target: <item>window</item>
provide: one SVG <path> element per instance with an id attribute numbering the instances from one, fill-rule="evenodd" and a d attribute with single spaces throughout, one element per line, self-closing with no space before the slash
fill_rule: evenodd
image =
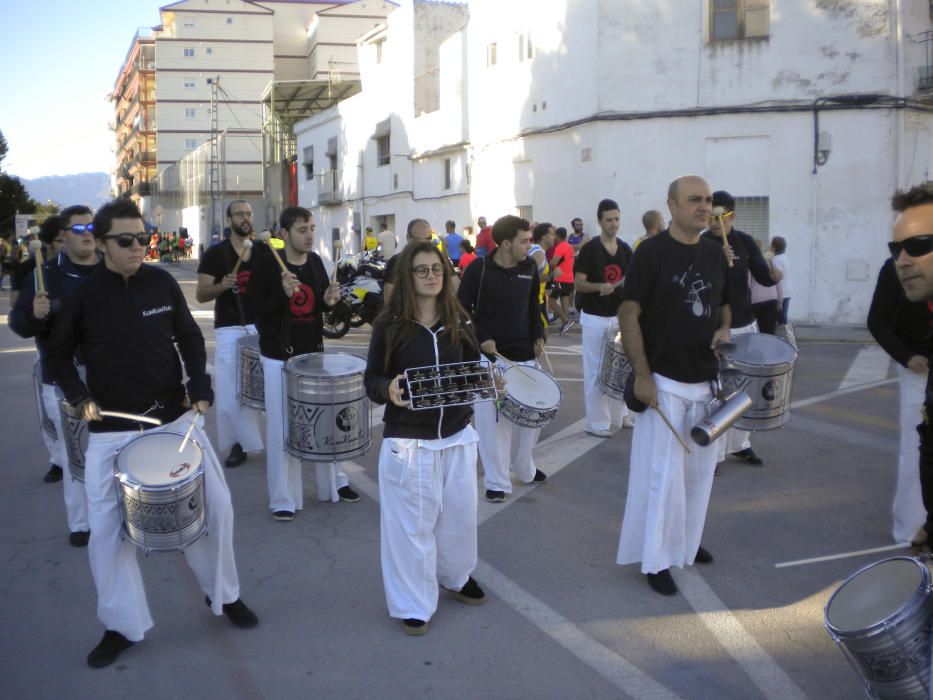
<path id="1" fill-rule="evenodd" d="M 769 228 L 769 196 L 753 196 L 749 197 L 735 197 L 735 226 L 752 236 L 761 245 L 763 250 L 767 250 L 770 243 Z"/>
<path id="2" fill-rule="evenodd" d="M 192 119 L 196 118 L 196 114 L 197 110 L 194 108 L 185 108 L 184 115 L 186 119 Z"/>
<path id="3" fill-rule="evenodd" d="M 187 47 L 183 49 L 183 53 L 184 57 L 194 57 L 195 55 L 195 49 L 191 47 Z"/>
<path id="4" fill-rule="evenodd" d="M 390 162 L 390 134 L 387 133 L 376 137 L 377 147 L 377 165 L 388 165 Z"/>
<path id="5" fill-rule="evenodd" d="M 518 34 L 518 61 L 520 63 L 533 58 L 533 47 L 530 33 L 526 32 Z"/>
<path id="6" fill-rule="evenodd" d="M 235 22 L 234 21 L 233 17 L 227 17 L 226 19 L 226 23 L 227 25 L 231 25 Z"/>
<path id="7" fill-rule="evenodd" d="M 184 87 L 187 89 L 191 89 L 195 88 L 195 78 L 191 77 L 193 78 L 184 78 Z"/>
<path id="8" fill-rule="evenodd" d="M 195 28 L 195 18 L 192 16 L 183 16 L 183 27 L 188 28 Z"/>
<path id="9" fill-rule="evenodd" d="M 516 207 L 517 215 L 518 216 L 530 222 L 533 221 L 533 217 L 532 213 L 533 209 L 532 205 L 519 205 Z"/>
<path id="10" fill-rule="evenodd" d="M 314 150 L 313 146 L 308 146 L 303 149 L 303 157 L 302 161 L 304 168 L 306 180 L 312 180 L 314 173 Z"/>
<path id="11" fill-rule="evenodd" d="M 447 190 L 451 189 L 452 183 L 452 174 L 451 159 L 448 158 L 443 161 L 444 183 L 444 189 Z"/>
<path id="12" fill-rule="evenodd" d="M 206 54 L 211 55 L 212 55 L 213 51 L 212 47 L 207 47 L 206 50 Z"/>
<path id="13" fill-rule="evenodd" d="M 185 141 L 185 150 L 194 150 L 197 146 L 197 140 L 192 138 L 186 138 Z"/>
<path id="14" fill-rule="evenodd" d="M 486 66 L 489 67 L 496 65 L 497 61 L 497 44 L 494 42 L 487 45 L 486 50 Z"/>
<path id="15" fill-rule="evenodd" d="M 728 41 L 755 38 L 765 38 L 769 36 L 770 28 L 770 0 L 710 0 L 710 35 L 711 41 Z"/>

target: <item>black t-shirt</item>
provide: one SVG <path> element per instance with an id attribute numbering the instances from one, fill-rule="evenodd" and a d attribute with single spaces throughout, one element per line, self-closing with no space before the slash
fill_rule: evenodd
<path id="1" fill-rule="evenodd" d="M 613 293 L 603 296 L 597 292 L 581 293 L 581 310 L 588 314 L 604 317 L 615 316 L 622 301 L 622 284 L 632 257 L 632 249 L 618 237 L 616 254 L 611 256 L 598 236 L 587 242 L 576 255 L 574 262 L 574 273 L 584 273 L 588 282 L 599 283 L 609 283 L 617 286 Z"/>
<path id="2" fill-rule="evenodd" d="M 260 246 L 254 245 L 251 251 L 250 260 L 241 262 L 237 275 L 237 284 L 217 297 L 214 306 L 214 328 L 244 325 L 253 322 L 242 302 L 242 295 L 246 293 L 251 275 L 251 266 L 255 259 Z M 198 274 L 205 274 L 213 276 L 215 284 L 219 283 L 225 275 L 232 272 L 239 257 L 229 239 L 207 250 L 202 257 L 197 270 Z"/>
<path id="3" fill-rule="evenodd" d="M 10 266 L 10 280 L 11 290 L 18 291 L 22 289 L 22 286 L 29 273 L 36 268 L 36 262 L 34 257 L 31 256 L 21 261 Z"/>
<path id="4" fill-rule="evenodd" d="M 637 301 L 641 308 L 640 324 L 647 358 L 652 371 L 674 380 L 687 383 L 703 382 L 715 377 L 718 364 L 710 346 L 713 334 L 720 325 L 720 307 L 731 301 L 727 261 L 720 245 L 702 238 L 697 245 L 688 245 L 677 241 L 665 231 L 642 242 L 633 257 L 626 274 L 622 293 L 624 300 Z"/>
<path id="5" fill-rule="evenodd" d="M 733 265 L 729 270 L 732 319 L 731 328 L 741 328 L 749 325 L 756 320 L 752 307 L 749 274 L 761 285 L 770 287 L 776 284 L 772 278 L 770 268 L 753 237 L 734 228 L 726 237 L 733 252 Z M 722 238 L 708 230 L 701 234 L 702 238 L 707 239 L 722 247 L 723 243 Z"/>

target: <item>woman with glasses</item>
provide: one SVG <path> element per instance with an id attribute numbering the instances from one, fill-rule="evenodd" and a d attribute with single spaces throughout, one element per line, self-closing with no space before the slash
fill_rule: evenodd
<path id="1" fill-rule="evenodd" d="M 407 391 L 403 383 L 406 369 L 479 359 L 478 343 L 471 325 L 452 290 L 450 267 L 431 242 L 412 242 L 398 256 L 395 291 L 374 325 L 365 378 L 367 393 L 376 404 L 386 404 L 382 447 L 379 460 L 379 486 L 381 502 L 381 559 L 383 580 L 390 617 L 401 619 L 406 635 L 423 635 L 438 605 L 438 585 L 452 592 L 462 602 L 477 606 L 486 601 L 484 593 L 470 575 L 477 563 L 477 490 L 476 467 L 478 435 L 470 424 L 473 410 L 467 405 L 413 411 L 409 408 Z"/>

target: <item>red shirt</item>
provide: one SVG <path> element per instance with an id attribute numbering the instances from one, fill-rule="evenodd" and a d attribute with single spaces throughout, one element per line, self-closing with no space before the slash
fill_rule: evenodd
<path id="1" fill-rule="evenodd" d="M 461 270 L 465 270 L 468 265 L 475 260 L 477 256 L 473 253 L 469 253 L 463 252 L 459 260 L 459 266 Z"/>
<path id="2" fill-rule="evenodd" d="M 492 235 L 492 226 L 488 226 L 483 228 L 477 236 L 475 247 L 485 249 L 487 255 L 491 255 L 497 247 Z"/>
<path id="3" fill-rule="evenodd" d="M 563 259 L 557 265 L 561 270 L 561 275 L 557 277 L 554 281 L 562 283 L 573 283 L 575 278 L 574 275 L 574 251 L 571 245 L 566 241 L 559 241 L 554 247 L 554 258 L 559 257 Z"/>

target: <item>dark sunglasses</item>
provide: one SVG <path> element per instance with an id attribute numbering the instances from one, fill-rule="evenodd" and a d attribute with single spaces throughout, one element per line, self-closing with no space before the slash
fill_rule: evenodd
<path id="1" fill-rule="evenodd" d="M 122 248 L 130 248 L 135 240 L 140 246 L 145 247 L 147 246 L 150 240 L 150 234 L 142 232 L 144 233 L 123 233 L 104 236 L 105 239 L 115 240 L 118 246 Z"/>
<path id="2" fill-rule="evenodd" d="M 902 241 L 896 241 L 888 242 L 888 248 L 894 261 L 898 259 L 902 250 L 906 252 L 910 257 L 915 258 L 923 256 L 933 252 L 933 234 L 927 234 L 908 238 Z"/>
<path id="3" fill-rule="evenodd" d="M 76 224 L 69 226 L 66 230 L 70 231 L 78 235 L 82 235 L 85 233 L 93 233 L 94 227 L 92 223 L 90 224 Z"/>

